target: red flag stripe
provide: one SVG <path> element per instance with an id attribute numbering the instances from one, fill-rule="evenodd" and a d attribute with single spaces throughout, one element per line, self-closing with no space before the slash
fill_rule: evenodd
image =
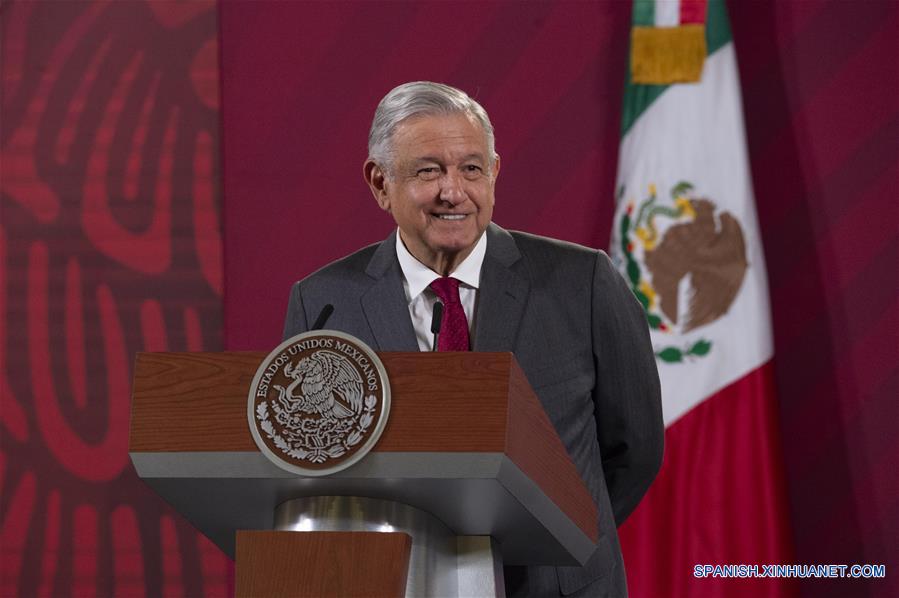
<path id="1" fill-rule="evenodd" d="M 707 0 L 681 0 L 680 9 L 680 20 L 681 24 L 702 24 L 706 22 Z"/>
<path id="2" fill-rule="evenodd" d="M 794 596 L 795 584 L 787 579 L 717 579 L 693 577 L 694 565 L 792 563 L 793 555 L 786 518 L 787 503 L 779 437 L 773 370 L 770 361 L 704 401 L 666 430 L 665 460 L 660 474 L 638 508 L 619 530 L 628 578 L 629 594 L 634 598 L 665 596 L 701 596 L 708 598 Z"/>

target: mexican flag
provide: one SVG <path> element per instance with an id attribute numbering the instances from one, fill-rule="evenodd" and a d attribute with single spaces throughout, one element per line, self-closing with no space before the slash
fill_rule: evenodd
<path id="1" fill-rule="evenodd" d="M 611 255 L 646 310 L 660 374 L 666 427 L 666 454 L 661 473 L 639 507 L 620 530 L 631 596 L 792 596 L 794 585 L 790 580 L 696 576 L 696 565 L 760 565 L 793 563 L 780 446 L 772 363 L 773 347 L 765 263 L 754 203 L 745 139 L 736 59 L 724 0 L 634 0 L 629 75 L 625 90 L 615 216 L 611 245 Z"/>

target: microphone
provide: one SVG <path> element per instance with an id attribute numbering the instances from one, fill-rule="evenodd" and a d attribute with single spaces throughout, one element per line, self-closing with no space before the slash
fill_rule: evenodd
<path id="1" fill-rule="evenodd" d="M 334 310 L 333 304 L 326 304 L 322 309 L 310 330 L 313 331 L 322 329 Z"/>
<path id="2" fill-rule="evenodd" d="M 432 351 L 438 351 L 438 341 L 442 320 L 444 305 L 441 301 L 437 301 L 433 307 L 431 326 L 431 331 L 433 334 L 433 346 Z"/>

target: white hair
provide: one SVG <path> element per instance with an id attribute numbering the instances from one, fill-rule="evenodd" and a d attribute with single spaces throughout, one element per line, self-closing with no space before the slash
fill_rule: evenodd
<path id="1" fill-rule="evenodd" d="M 494 130 L 487 113 L 482 106 L 463 91 L 443 84 L 426 81 L 417 81 L 403 84 L 393 89 L 381 100 L 376 109 L 369 135 L 368 145 L 369 159 L 377 163 L 388 172 L 392 171 L 394 155 L 393 150 L 393 135 L 398 125 L 405 120 L 414 116 L 431 115 L 462 114 L 470 115 L 478 122 L 485 133 L 488 151 L 487 158 L 491 167 L 496 161 Z"/>

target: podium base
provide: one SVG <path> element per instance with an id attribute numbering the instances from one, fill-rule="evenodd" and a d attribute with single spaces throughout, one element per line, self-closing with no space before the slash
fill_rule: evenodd
<path id="1" fill-rule="evenodd" d="M 397 502 L 360 497 L 332 496 L 291 499 L 279 505 L 275 512 L 274 526 L 276 530 L 298 532 L 396 532 L 408 534 L 412 541 L 405 593 L 406 597 L 470 597 L 501 598 L 505 596 L 501 555 L 498 544 L 488 536 L 456 536 L 438 519 L 425 511 Z"/>
<path id="2" fill-rule="evenodd" d="M 320 532 L 298 533 L 278 531 L 237 531 L 236 543 L 235 598 L 402 598 L 406 595 L 405 588 L 412 539 L 403 533 L 350 532 Z"/>

